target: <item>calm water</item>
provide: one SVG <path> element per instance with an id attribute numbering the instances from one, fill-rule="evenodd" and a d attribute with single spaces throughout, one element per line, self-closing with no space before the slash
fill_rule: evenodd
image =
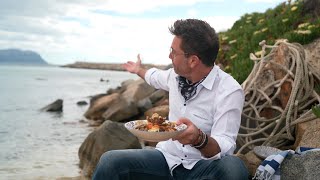
<path id="1" fill-rule="evenodd" d="M 129 79 L 138 79 L 135 75 L 124 72 L 92 70 L 74 69 L 54 67 L 0 66 L 0 179 L 54 179 L 60 177 L 70 177 L 79 176 L 80 169 L 78 167 L 79 160 L 78 155 L 78 150 L 81 144 L 87 136 L 93 130 L 85 123 L 78 122 L 83 118 L 83 113 L 87 110 L 88 106 L 79 106 L 75 103 L 82 100 L 89 102 L 89 96 L 106 92 L 107 89 L 119 86 L 122 81 Z M 39 109 L 55 101 L 57 99 L 63 99 L 63 113 L 58 113 L 40 112 Z M 110 82 L 100 82 L 100 78 L 107 79 Z"/>

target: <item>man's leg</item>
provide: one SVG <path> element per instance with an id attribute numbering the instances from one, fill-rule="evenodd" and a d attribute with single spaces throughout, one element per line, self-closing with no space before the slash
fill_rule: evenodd
<path id="1" fill-rule="evenodd" d="M 129 150 L 114 150 L 106 152 L 102 155 L 93 175 L 93 179 L 96 180 L 100 179 L 103 180 L 114 180 L 137 179 L 142 180 L 146 179 L 151 180 L 168 180 L 172 178 L 170 174 L 168 166 L 164 157 L 160 151 L 153 149 L 131 149 Z"/>
<path id="2" fill-rule="evenodd" d="M 200 160 L 192 169 L 192 170 L 185 169 L 184 167 L 180 166 L 176 168 L 173 173 L 175 179 L 179 180 L 181 179 L 185 180 L 189 179 L 206 180 L 248 180 L 248 171 L 242 160 L 235 156 L 225 156 L 223 157 L 219 160 Z"/>

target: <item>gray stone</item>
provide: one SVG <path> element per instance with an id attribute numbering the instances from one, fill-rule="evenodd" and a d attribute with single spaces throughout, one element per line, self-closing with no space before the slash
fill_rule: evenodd
<path id="1" fill-rule="evenodd" d="M 133 83 L 129 84 L 125 91 L 121 94 L 127 101 L 137 102 L 142 99 L 152 94 L 155 90 L 156 89 L 146 83 L 144 80 L 140 79 Z"/>
<path id="2" fill-rule="evenodd" d="M 145 98 L 141 100 L 140 99 L 137 103 L 137 106 L 139 110 L 139 112 L 143 112 L 142 113 L 153 107 L 152 103 L 150 99 L 151 98 L 146 97 L 148 98 Z"/>
<path id="3" fill-rule="evenodd" d="M 158 101 L 165 97 L 168 97 L 168 92 L 163 90 L 156 90 L 156 91 L 152 93 L 149 97 L 152 103 L 153 104 L 154 104 Z"/>
<path id="4" fill-rule="evenodd" d="M 281 179 L 284 180 L 314 180 L 319 179 L 320 175 L 320 151 L 314 151 L 312 152 L 307 152 L 306 154 L 300 155 L 296 154 L 292 155 L 288 155 L 284 160 L 281 165 Z"/>
<path id="5" fill-rule="evenodd" d="M 84 176 L 88 177 L 92 176 L 92 174 L 102 154 L 110 150 L 125 149 L 142 149 L 139 140 L 126 129 L 122 123 L 118 123 L 107 120 L 98 128 L 88 135 L 84 142 L 80 146 L 78 154 L 80 161 L 79 167 L 82 168 L 82 172 Z"/>
<path id="6" fill-rule="evenodd" d="M 62 112 L 63 110 L 63 100 L 61 99 L 57 99 L 57 100 L 50 104 L 46 106 L 41 109 L 43 111 L 58 112 Z"/>
<path id="7" fill-rule="evenodd" d="M 96 98 L 90 102 L 90 106 L 86 112 L 85 112 L 84 116 L 89 119 L 94 120 L 102 120 L 103 118 L 102 116 L 105 111 L 115 103 L 119 101 L 120 97 L 120 94 L 116 93 L 109 95 L 102 95 Z"/>
<path id="8" fill-rule="evenodd" d="M 127 100 L 122 97 L 120 97 L 117 101 L 110 105 L 106 111 L 102 114 L 103 119 L 115 121 L 122 121 L 130 118 L 139 114 L 138 108 L 134 102 Z"/>

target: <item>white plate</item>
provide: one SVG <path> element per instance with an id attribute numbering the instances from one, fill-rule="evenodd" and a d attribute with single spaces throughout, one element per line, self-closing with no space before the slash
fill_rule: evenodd
<path id="1" fill-rule="evenodd" d="M 144 131 L 136 129 L 136 127 L 141 125 L 143 124 L 147 124 L 147 120 L 134 120 L 136 121 L 131 121 L 124 124 L 124 125 L 129 131 L 140 139 L 143 140 L 153 142 L 157 142 L 164 141 L 170 139 L 183 132 L 187 127 L 185 124 L 182 124 L 178 126 L 176 126 L 177 131 L 167 132 L 152 132 Z"/>
<path id="2" fill-rule="evenodd" d="M 267 157 L 271 155 L 277 154 L 281 152 L 281 150 L 273 147 L 267 146 L 257 146 L 253 148 L 253 152 L 258 156 L 261 158 L 265 159 Z"/>

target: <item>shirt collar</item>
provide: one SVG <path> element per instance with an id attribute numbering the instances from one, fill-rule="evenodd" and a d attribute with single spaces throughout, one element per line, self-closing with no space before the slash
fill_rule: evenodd
<path id="1" fill-rule="evenodd" d="M 214 66 L 203 82 L 201 83 L 206 89 L 211 90 L 212 90 L 214 82 L 218 74 L 218 70 L 220 69 L 219 66 L 215 65 Z"/>
<path id="2" fill-rule="evenodd" d="M 209 73 L 205 79 L 200 84 L 206 88 L 206 89 L 211 90 L 212 90 L 214 82 L 218 74 L 218 70 L 221 68 L 215 64 L 214 66 Z M 179 75 L 177 73 L 176 76 L 176 81 L 179 82 L 179 77 L 178 79 Z"/>

